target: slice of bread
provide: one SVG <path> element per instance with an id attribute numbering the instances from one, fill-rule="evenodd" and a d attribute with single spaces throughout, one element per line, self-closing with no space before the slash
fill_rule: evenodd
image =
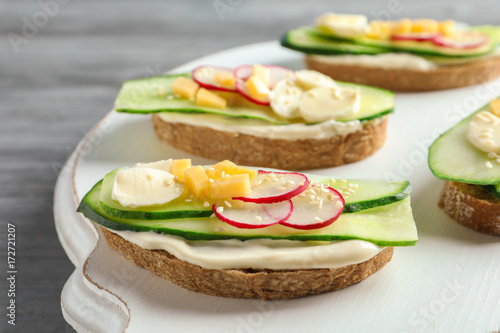
<path id="1" fill-rule="evenodd" d="M 287 299 L 328 292 L 340 289 L 361 281 L 382 268 L 392 258 L 393 248 L 389 246 L 372 258 L 362 263 L 331 269 L 276 270 L 246 269 L 207 269 L 178 259 L 168 252 L 161 250 L 147 250 L 125 240 L 118 235 L 106 229 L 100 227 L 108 244 L 117 251 L 140 267 L 146 268 L 155 274 L 185 289 L 210 295 L 235 298 L 258 298 L 269 300 Z"/>
<path id="2" fill-rule="evenodd" d="M 427 71 L 406 69 L 391 69 L 345 64 L 333 64 L 311 56 L 306 56 L 305 61 L 307 68 L 320 72 L 329 76 L 336 80 L 345 81 L 375 86 L 386 89 L 403 92 L 430 91 L 447 89 L 468 86 L 492 80 L 500 76 L 500 56 L 481 59 L 476 61 L 458 65 L 442 66 Z"/>
<path id="3" fill-rule="evenodd" d="M 191 154 L 216 160 L 230 160 L 239 165 L 266 167 L 289 170 L 300 170 L 332 167 L 354 162 L 364 159 L 382 147 L 386 139 L 388 116 L 384 116 L 379 120 L 368 122 L 360 129 L 353 133 L 322 139 L 295 139 L 291 140 L 267 138 L 234 132 L 219 131 L 202 125 L 198 126 L 180 123 L 172 123 L 162 120 L 160 116 L 153 114 L 152 119 L 155 130 L 159 138 L 174 147 Z"/>
<path id="4" fill-rule="evenodd" d="M 445 210 L 445 212 L 458 222 L 474 230 L 488 234 L 500 236 L 500 199 L 498 199 L 488 192 L 476 185 L 452 181 L 445 181 L 444 187 L 442 191 L 439 203 L 439 207 Z"/>

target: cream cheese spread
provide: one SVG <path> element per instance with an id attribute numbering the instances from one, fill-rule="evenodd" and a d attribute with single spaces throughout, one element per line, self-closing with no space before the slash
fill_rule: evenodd
<path id="1" fill-rule="evenodd" d="M 406 53 L 386 53 L 374 55 L 340 55 L 334 56 L 312 55 L 308 56 L 314 59 L 327 63 L 345 65 L 354 65 L 379 68 L 388 69 L 406 69 L 422 71 L 427 71 L 438 68 L 442 66 L 450 66 L 463 64 L 500 56 L 500 47 L 497 47 L 494 51 L 484 56 L 468 58 L 467 57 L 459 58 L 431 57 L 431 56 L 425 58 L 417 55 Z"/>
<path id="2" fill-rule="evenodd" d="M 163 121 L 173 123 L 181 123 L 189 125 L 207 127 L 215 130 L 222 131 L 239 133 L 274 139 L 285 139 L 289 140 L 304 139 L 321 139 L 333 137 L 339 135 L 345 135 L 362 129 L 362 123 L 358 120 L 354 120 L 347 122 L 341 122 L 333 120 L 329 120 L 313 125 L 308 125 L 301 123 L 286 125 L 274 125 L 267 122 L 256 119 L 250 119 L 246 118 L 242 120 L 208 114 L 193 114 L 171 113 L 164 112 L 157 114 Z"/>
<path id="3" fill-rule="evenodd" d="M 189 241 L 179 237 L 152 232 L 138 232 L 109 230 L 130 242 L 148 250 L 165 250 L 179 259 L 209 269 L 243 269 L 247 268 L 280 270 L 287 269 L 306 269 L 335 268 L 363 262 L 380 253 L 384 248 L 369 242 L 360 240 L 351 240 L 332 242 L 306 242 L 286 240 L 256 239 L 241 241 L 237 239 L 205 241 Z"/>

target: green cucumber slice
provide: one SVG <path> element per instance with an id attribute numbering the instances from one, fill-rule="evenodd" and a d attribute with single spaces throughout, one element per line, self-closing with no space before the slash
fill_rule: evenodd
<path id="1" fill-rule="evenodd" d="M 189 198 L 189 194 L 184 194 L 165 205 L 155 206 L 144 208 L 134 208 L 124 207 L 118 202 L 111 199 L 111 194 L 115 176 L 120 169 L 116 169 L 104 177 L 100 192 L 100 209 L 107 215 L 123 219 L 142 220 L 166 220 L 170 219 L 208 217 L 213 213 L 210 207 L 203 207 L 203 201 L 197 200 L 186 202 Z M 379 181 L 357 180 L 350 180 L 347 182 L 335 182 L 331 184 L 328 178 L 308 175 L 312 182 L 327 184 L 333 188 L 341 190 L 351 184 L 356 185 L 355 193 L 345 200 L 345 204 L 344 213 L 352 213 L 367 209 L 390 204 L 404 199 L 410 195 L 411 187 L 408 181 L 396 182 L 388 183 Z"/>
<path id="2" fill-rule="evenodd" d="M 500 199 L 500 183 L 492 185 L 477 185 L 479 186 L 488 192 L 492 194 L 498 199 Z"/>
<path id="3" fill-rule="evenodd" d="M 495 163 L 491 169 L 485 166 L 486 162 L 494 162 L 492 159 L 488 158 L 486 153 L 480 150 L 471 144 L 466 137 L 467 129 L 472 118 L 478 113 L 485 110 L 489 110 L 489 104 L 488 104 L 464 119 L 437 138 L 429 148 L 428 164 L 433 174 L 440 179 L 456 181 L 472 184 L 484 185 L 488 185 L 500 183 L 500 167 Z"/>
<path id="4" fill-rule="evenodd" d="M 371 39 L 365 37 L 353 39 L 340 39 L 334 36 L 327 35 L 313 27 L 304 27 L 289 31 L 282 40 L 282 45 L 289 48 L 309 54 L 335 55 L 340 54 L 375 54 L 391 52 L 405 52 L 428 56 L 438 56 L 446 58 L 455 58 L 476 57 L 491 53 L 499 43 L 500 27 L 490 26 L 476 26 L 469 29 L 486 33 L 490 38 L 489 43 L 477 49 L 457 49 L 439 46 L 431 42 L 402 41 L 394 42 Z M 356 51 L 355 46 L 362 47 Z"/>
<path id="5" fill-rule="evenodd" d="M 115 102 L 115 108 L 117 112 L 140 113 L 175 112 L 178 113 L 202 113 L 213 114 L 241 119 L 246 118 L 257 119 L 278 125 L 286 125 L 296 123 L 298 121 L 292 121 L 281 117 L 274 113 L 270 107 L 256 105 L 256 104 L 233 107 L 228 107 L 224 109 L 220 109 L 198 106 L 193 101 L 178 98 L 168 99 L 164 96 L 158 96 L 158 91 L 161 90 L 168 96 L 172 95 L 172 84 L 179 75 L 170 75 L 134 80 L 125 82 L 122 87 Z M 394 110 L 394 94 L 390 91 L 378 88 L 355 84 L 342 82 L 338 82 L 340 86 L 347 87 L 359 87 L 361 95 L 361 108 L 355 115 L 339 120 L 344 122 L 356 119 L 363 121 L 374 119 L 390 113 Z M 181 76 L 189 77 L 188 73 Z"/>
<path id="6" fill-rule="evenodd" d="M 385 47 L 358 45 L 346 40 L 335 40 L 335 42 L 330 38 L 326 38 L 314 32 L 314 29 L 307 27 L 290 30 L 281 38 L 281 45 L 287 48 L 309 54 L 328 55 L 354 54 L 357 55 L 364 54 L 371 55 L 389 52 L 389 50 Z"/>
<path id="7" fill-rule="evenodd" d="M 374 208 L 351 214 L 344 214 L 333 224 L 324 228 L 313 230 L 301 230 L 289 228 L 281 225 L 275 225 L 259 229 L 240 229 L 229 225 L 215 218 L 194 218 L 167 220 L 155 220 L 151 221 L 122 219 L 110 216 L 103 212 L 99 204 L 101 190 L 103 181 L 99 181 L 85 196 L 78 207 L 78 211 L 91 220 L 107 228 L 118 230 L 143 231 L 153 231 L 182 237 L 189 240 L 213 240 L 233 238 L 243 240 L 259 238 L 300 240 L 301 241 L 326 241 L 356 239 L 366 240 L 381 246 L 408 246 L 415 245 L 417 241 L 417 233 L 411 210 L 409 197 L 396 203 Z"/>

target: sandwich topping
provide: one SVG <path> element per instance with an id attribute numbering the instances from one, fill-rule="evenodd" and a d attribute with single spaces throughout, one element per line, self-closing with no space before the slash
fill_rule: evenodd
<path id="1" fill-rule="evenodd" d="M 192 79 L 184 77 L 177 78 L 172 87 L 175 97 L 194 100 L 197 105 L 223 109 L 229 106 L 242 105 L 242 98 L 251 103 L 262 106 L 269 106 L 277 116 L 292 120 L 296 119 L 309 123 L 316 123 L 331 120 L 338 120 L 353 116 L 360 110 L 360 92 L 358 88 L 341 87 L 331 78 L 315 71 L 307 70 L 292 71 L 281 66 L 269 65 L 243 65 L 233 70 L 226 68 L 210 66 L 201 66 L 192 71 Z"/>
<path id="2" fill-rule="evenodd" d="M 466 136 L 470 143 L 480 150 L 488 154 L 487 156 L 491 158 L 499 164 L 500 164 L 500 99 L 490 101 L 489 110 L 484 110 L 476 114 L 469 123 Z M 493 168 L 493 164 L 489 161 L 484 164 L 488 168 Z"/>

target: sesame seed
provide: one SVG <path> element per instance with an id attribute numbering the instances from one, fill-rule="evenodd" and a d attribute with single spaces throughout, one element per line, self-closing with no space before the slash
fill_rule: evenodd
<path id="1" fill-rule="evenodd" d="M 275 183 L 278 183 L 279 182 L 277 178 L 273 178 L 271 181 Z"/>
<path id="2" fill-rule="evenodd" d="M 355 193 L 355 190 L 351 188 L 352 189 L 348 189 L 348 193 L 349 192 L 353 194 Z"/>
<path id="3" fill-rule="evenodd" d="M 316 216 L 315 219 L 317 221 L 321 223 L 324 222 L 323 220 Z"/>
<path id="4" fill-rule="evenodd" d="M 346 179 L 343 179 L 339 180 L 339 182 L 345 183 L 348 181 Z"/>
<path id="5" fill-rule="evenodd" d="M 489 152 L 487 156 L 490 158 L 496 158 L 499 156 L 495 153 L 493 152 Z"/>
<path id="6" fill-rule="evenodd" d="M 491 162 L 487 161 L 485 164 L 486 167 L 489 168 L 493 168 L 493 166 Z"/>
<path id="7" fill-rule="evenodd" d="M 211 214 L 210 218 L 215 218 L 216 216 L 214 212 L 213 214 Z"/>
<path id="8" fill-rule="evenodd" d="M 255 216 L 255 220 L 260 221 L 262 221 L 262 217 L 257 215 Z"/>
<path id="9" fill-rule="evenodd" d="M 493 133 L 487 132 L 483 133 L 478 137 L 482 138 L 486 138 L 484 139 L 488 138 L 492 138 L 493 135 L 491 134 Z"/>
<path id="10" fill-rule="evenodd" d="M 219 206 L 218 208 L 217 206 L 216 212 L 220 214 L 224 211 L 224 207 L 223 206 Z"/>
<path id="11" fill-rule="evenodd" d="M 290 180 L 286 183 L 289 185 L 293 185 L 296 183 L 294 181 Z"/>
<path id="12" fill-rule="evenodd" d="M 225 171 L 223 171 L 222 170 L 221 177 L 224 177 L 225 175 Z"/>
<path id="13" fill-rule="evenodd" d="M 210 178 L 209 177 L 209 182 L 212 183 L 216 182 L 213 180 L 215 179 Z"/>
<path id="14" fill-rule="evenodd" d="M 167 179 L 169 180 L 165 180 L 164 184 L 168 187 L 172 186 L 173 184 L 173 180 L 171 179 Z"/>
<path id="15" fill-rule="evenodd" d="M 336 179 L 332 179 L 334 178 L 330 179 L 330 183 L 335 183 L 336 181 Z"/>
<path id="16" fill-rule="evenodd" d="M 212 167 L 208 167 L 207 170 L 214 171 L 216 170 Z"/>
<path id="17" fill-rule="evenodd" d="M 314 98 L 318 96 L 317 92 L 311 91 L 309 91 L 307 92 L 308 96 L 309 96 Z"/>
<path id="18" fill-rule="evenodd" d="M 319 204 L 319 201 L 314 200 L 309 202 L 311 205 L 315 205 Z"/>
<path id="19" fill-rule="evenodd" d="M 262 184 L 262 179 L 258 181 L 253 185 L 258 185 Z"/>
<path id="20" fill-rule="evenodd" d="M 209 207 L 210 205 L 210 203 L 206 201 L 207 202 L 204 202 L 203 206 L 205 207 Z"/>
<path id="21" fill-rule="evenodd" d="M 226 200 L 223 202 L 225 203 L 227 207 L 231 208 L 232 206 L 230 202 Z"/>
<path id="22" fill-rule="evenodd" d="M 313 200 L 317 197 L 315 195 L 311 195 L 309 196 L 310 200 Z"/>
<path id="23" fill-rule="evenodd" d="M 323 205 L 323 199 L 320 199 L 318 206 L 318 209 L 321 209 Z"/>
<path id="24" fill-rule="evenodd" d="M 281 186 L 277 188 L 280 190 L 286 190 L 288 189 L 284 186 Z"/>
<path id="25" fill-rule="evenodd" d="M 304 193 L 302 193 L 298 195 L 300 198 L 305 198 L 306 196 L 306 194 Z"/>
<path id="26" fill-rule="evenodd" d="M 194 200 L 190 199 L 186 199 L 185 202 L 191 202 Z"/>
<path id="27" fill-rule="evenodd" d="M 334 199 L 334 195 L 331 193 L 330 192 L 327 196 L 327 198 L 329 201 L 333 201 Z"/>
<path id="28" fill-rule="evenodd" d="M 341 208 L 343 205 L 341 201 L 337 201 L 336 206 L 339 208 Z"/>
<path id="29" fill-rule="evenodd" d="M 348 189 L 348 187 L 347 186 L 343 186 L 340 188 L 344 191 L 347 191 Z"/>
<path id="30" fill-rule="evenodd" d="M 337 192 L 340 192 L 338 193 L 343 194 L 343 191 L 340 189 L 338 189 Z"/>
<path id="31" fill-rule="evenodd" d="M 147 176 L 148 180 L 152 181 L 154 178 L 151 174 L 147 174 Z"/>

